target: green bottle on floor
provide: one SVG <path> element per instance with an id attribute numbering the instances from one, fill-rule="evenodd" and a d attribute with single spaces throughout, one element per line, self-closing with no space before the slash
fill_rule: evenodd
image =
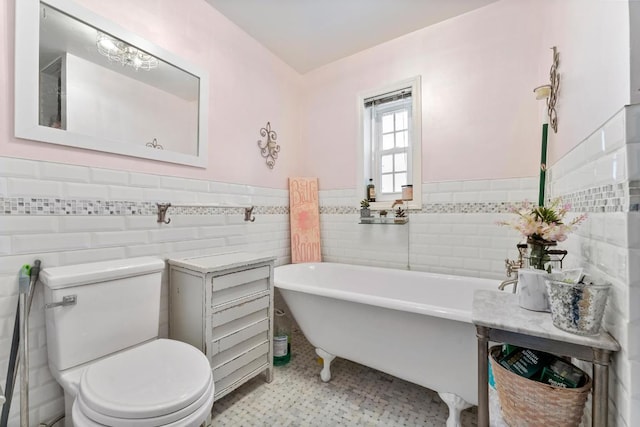
<path id="1" fill-rule="evenodd" d="M 273 355 L 274 353 L 273 362 L 274 366 L 281 366 L 289 363 L 291 356 L 291 327 L 290 322 L 284 311 L 276 308 L 275 313 L 274 327 L 273 348 Z"/>

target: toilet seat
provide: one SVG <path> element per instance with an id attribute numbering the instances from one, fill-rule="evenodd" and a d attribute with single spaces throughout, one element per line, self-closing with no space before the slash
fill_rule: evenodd
<path id="1" fill-rule="evenodd" d="M 147 420 L 151 423 L 148 425 L 167 427 L 200 427 L 210 414 L 213 403 L 214 396 L 213 389 L 208 401 L 200 408 L 185 418 L 181 419 L 169 424 L 158 424 L 151 420 Z M 89 418 L 80 410 L 76 399 L 72 407 L 72 418 L 74 427 L 105 427 L 105 425 L 96 422 Z M 132 425 L 130 420 L 118 420 L 121 421 L 126 421 L 124 425 Z M 114 426 L 119 425 L 111 423 L 110 426 Z"/>
<path id="2" fill-rule="evenodd" d="M 87 367 L 82 374 L 78 392 L 73 405 L 73 416 L 86 421 L 90 420 L 97 425 L 130 425 L 134 426 L 185 425 L 186 419 L 204 410 L 205 418 L 213 403 L 214 385 L 208 360 L 199 350 L 187 344 L 173 340 L 159 339 L 99 361 Z"/>
<path id="3" fill-rule="evenodd" d="M 166 423 L 167 418 L 165 417 L 146 419 L 137 419 L 107 418 L 103 416 L 98 423 L 95 421 L 94 414 L 90 417 L 83 412 L 82 404 L 80 399 L 76 399 L 72 407 L 72 419 L 75 427 L 93 427 L 116 426 L 141 426 L 184 427 L 200 427 L 210 414 L 213 405 L 214 395 L 213 383 L 212 382 L 211 390 L 202 397 L 206 397 L 205 401 L 200 407 L 196 407 L 193 412 L 172 422 Z"/>

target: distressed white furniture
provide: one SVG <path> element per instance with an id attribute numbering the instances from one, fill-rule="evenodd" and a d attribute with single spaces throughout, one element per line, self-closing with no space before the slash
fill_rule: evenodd
<path id="1" fill-rule="evenodd" d="M 208 358 L 212 369 L 215 386 L 215 400 L 219 399 L 261 372 L 265 372 L 267 382 L 271 382 L 273 375 L 272 334 L 273 324 L 273 279 L 274 257 L 267 257 L 242 252 L 169 260 L 170 277 L 169 324 L 169 337 L 186 342 L 200 349 Z"/>
<path id="2" fill-rule="evenodd" d="M 511 293 L 497 291 L 477 290 L 474 294 L 472 314 L 472 322 L 476 325 L 478 344 L 478 427 L 489 427 L 488 396 L 488 341 L 505 342 L 538 350 L 575 358 L 593 363 L 592 420 L 594 426 L 606 427 L 608 418 L 608 370 L 611 353 L 619 350 L 620 346 L 606 331 L 594 336 L 582 336 L 565 332 L 553 326 L 550 313 L 532 311 L 521 308 L 518 304 L 518 296 Z"/>

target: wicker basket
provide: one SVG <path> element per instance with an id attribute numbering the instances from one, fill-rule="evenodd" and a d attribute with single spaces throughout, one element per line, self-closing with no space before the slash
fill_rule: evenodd
<path id="1" fill-rule="evenodd" d="M 587 381 L 584 386 L 577 388 L 563 388 L 553 386 L 519 376 L 503 367 L 496 359 L 501 353 L 501 346 L 495 346 L 490 349 L 492 369 L 504 419 L 512 427 L 530 427 L 534 426 L 557 427 L 565 427 L 578 426 L 582 418 L 585 404 L 592 384 L 591 378 L 587 374 Z"/>

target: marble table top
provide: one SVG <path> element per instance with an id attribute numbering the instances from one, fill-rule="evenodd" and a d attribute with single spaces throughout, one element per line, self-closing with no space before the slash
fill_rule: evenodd
<path id="1" fill-rule="evenodd" d="M 510 292 L 487 290 L 475 290 L 474 295 L 472 313 L 472 322 L 476 325 L 542 338 L 613 351 L 618 351 L 621 347 L 607 332 L 602 331 L 597 335 L 585 336 L 569 333 L 555 327 L 552 322 L 551 313 L 530 311 L 519 306 L 517 295 Z"/>

